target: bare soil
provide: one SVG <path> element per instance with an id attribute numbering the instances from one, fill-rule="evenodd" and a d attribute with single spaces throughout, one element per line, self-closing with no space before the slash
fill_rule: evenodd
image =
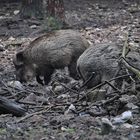
<path id="1" fill-rule="evenodd" d="M 0 114 L 0 140 L 64 140 L 126 140 L 130 139 L 138 140 L 140 137 L 140 115 L 139 111 L 140 89 L 139 80 L 136 80 L 136 86 L 133 91 L 133 85 L 131 81 L 128 85 L 128 82 L 125 90 L 121 93 L 116 92 L 106 93 L 102 87 L 94 92 L 92 91 L 87 95 L 88 90 L 85 87 L 81 90 L 82 80 L 77 81 L 71 78 L 66 70 L 59 70 L 55 72 L 48 86 L 42 86 L 34 81 L 31 83 L 21 85 L 13 82 L 15 81 L 15 70 L 12 61 L 13 56 L 17 50 L 20 50 L 30 42 L 41 34 L 39 30 L 46 26 L 43 21 L 35 19 L 21 19 L 17 13 L 20 8 L 20 3 L 4 3 L 0 5 L 0 95 L 18 103 L 19 105 L 27 110 L 26 114 L 21 117 L 16 117 L 9 114 Z M 91 43 L 95 44 L 103 42 L 115 42 L 123 44 L 125 43 L 127 31 L 129 34 L 128 41 L 131 46 L 136 49 L 136 51 L 140 52 L 140 1 L 138 0 L 64 0 L 65 4 L 66 23 L 68 23 L 71 28 L 78 29 L 87 39 Z M 103 123 L 102 118 L 107 118 L 110 120 L 128 110 L 132 112 L 133 117 L 129 120 L 116 126 L 115 130 L 111 130 L 106 134 L 103 133 Z M 96 95 L 101 91 L 100 95 Z"/>

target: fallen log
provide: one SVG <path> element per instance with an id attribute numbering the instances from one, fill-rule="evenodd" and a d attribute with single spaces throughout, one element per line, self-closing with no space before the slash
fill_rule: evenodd
<path id="1" fill-rule="evenodd" d="M 4 97 L 0 96 L 0 114 L 11 114 L 18 117 L 25 115 L 26 111 L 26 109 L 22 108 L 20 105 L 15 102 L 8 99 Z"/>

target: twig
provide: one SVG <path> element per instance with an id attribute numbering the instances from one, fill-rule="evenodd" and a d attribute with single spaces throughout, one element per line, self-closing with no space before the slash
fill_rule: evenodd
<path id="1" fill-rule="evenodd" d="M 14 94 L 5 83 L 1 80 L 0 81 L 6 88 L 8 92 L 12 95 L 14 95 Z"/>
<path id="2" fill-rule="evenodd" d="M 129 76 L 131 81 L 132 81 L 132 88 L 131 88 L 134 93 L 135 93 L 136 89 L 136 81 L 131 77 L 133 76 Z M 126 68 L 126 72 L 129 74 L 128 68 L 127 70 Z"/>
<path id="3" fill-rule="evenodd" d="M 128 44 L 128 33 L 126 33 L 126 38 L 124 44 L 122 53 L 122 57 L 125 58 L 127 50 Z"/>
<path id="4" fill-rule="evenodd" d="M 136 68 L 127 62 L 125 58 L 123 56 L 122 58 L 124 61 L 123 62 L 128 70 L 129 70 L 136 74 L 140 80 L 140 70 L 137 68 Z"/>
<path id="5" fill-rule="evenodd" d="M 77 100 L 79 100 L 80 92 L 88 83 L 92 80 L 94 75 L 95 75 L 95 72 L 92 72 L 91 76 L 88 78 L 88 81 L 87 79 L 79 89 L 78 91 L 79 91 L 77 98 Z"/>
<path id="6" fill-rule="evenodd" d="M 13 88 L 20 91 L 20 92 L 31 93 L 35 93 L 37 95 L 41 95 L 39 94 L 44 95 L 42 92 L 34 91 L 35 90 L 25 89 L 26 88 L 21 89 L 17 87 L 12 87 L 14 86 L 9 85 L 9 87 Z"/>
<path id="7" fill-rule="evenodd" d="M 125 58 L 127 51 L 126 51 L 128 47 L 128 32 L 126 35 L 126 39 L 124 44 L 122 53 L 122 57 L 120 57 L 124 60 L 121 62 L 123 62 L 127 69 L 131 71 L 137 75 L 140 80 L 140 70 L 137 68 L 136 68 L 128 63 Z"/>
<path id="8" fill-rule="evenodd" d="M 35 115 L 37 115 L 48 112 L 49 108 L 50 110 L 52 106 L 48 106 L 50 107 L 47 107 L 40 111 L 32 113 L 33 114 L 28 114 L 17 121 L 17 123 L 20 123 L 29 118 Z"/>
<path id="9" fill-rule="evenodd" d="M 112 97 L 112 95 L 117 95 L 115 94 L 119 92 L 117 91 L 113 91 L 115 92 L 108 93 L 104 96 L 107 98 L 108 97 Z M 123 90 L 120 92 L 125 92 Z"/>
<path id="10" fill-rule="evenodd" d="M 110 86 L 115 90 L 119 92 L 120 94 L 121 92 L 121 91 L 109 82 L 107 81 L 104 82 L 106 83 Z"/>
<path id="11" fill-rule="evenodd" d="M 86 80 L 80 88 L 80 90 L 85 86 L 92 80 L 94 75 L 95 75 L 95 72 L 92 72 L 91 76 L 89 77 L 87 81 Z"/>
<path id="12" fill-rule="evenodd" d="M 65 88 L 74 93 L 79 94 L 79 92 L 77 92 L 77 91 L 72 89 L 68 87 L 64 84 L 60 82 L 56 79 L 54 78 L 56 81 L 57 82 Z"/>
<path id="13" fill-rule="evenodd" d="M 127 92 L 120 92 L 122 93 L 118 94 L 115 96 L 107 100 L 100 105 L 105 105 L 110 103 L 117 99 L 119 99 L 121 96 L 122 95 L 126 93 Z"/>
<path id="14" fill-rule="evenodd" d="M 105 105 L 110 103 L 114 101 L 115 100 L 120 98 L 120 95 L 117 95 L 107 100 L 100 105 Z"/>
<path id="15" fill-rule="evenodd" d="M 23 104 L 32 105 L 36 105 L 36 103 L 34 102 L 29 102 L 25 101 L 27 102 L 21 101 L 17 101 L 18 103 Z"/>
<path id="16" fill-rule="evenodd" d="M 63 92 L 61 93 L 64 94 L 68 92 L 70 90 L 67 89 Z M 74 83 L 76 84 L 72 85 L 71 89 L 77 85 L 79 83 Z"/>
<path id="17" fill-rule="evenodd" d="M 101 105 L 101 101 L 95 101 L 97 102 L 93 103 L 87 107 L 86 106 L 83 110 L 83 108 L 77 112 L 79 113 L 91 108 L 93 106 L 97 106 Z"/>
<path id="18" fill-rule="evenodd" d="M 57 95 L 50 87 L 49 89 L 54 95 L 55 97 Z"/>
<path id="19" fill-rule="evenodd" d="M 113 78 L 107 82 L 110 82 L 114 80 L 119 80 L 117 79 L 124 78 L 129 76 L 131 76 L 127 74 L 127 75 L 118 76 L 114 78 Z M 87 94 L 92 91 L 106 84 L 105 80 L 104 82 L 92 88 L 91 90 L 86 93 Z"/>
<path id="20" fill-rule="evenodd" d="M 129 76 L 131 81 L 135 83 L 135 80 L 131 77 L 133 76 Z M 126 68 L 126 73 L 129 74 L 128 68 L 127 70 Z"/>
<path id="21" fill-rule="evenodd" d="M 77 112 L 79 113 L 91 108 L 93 106 L 103 106 L 112 102 L 116 100 L 117 99 L 119 99 L 121 95 L 125 94 L 125 92 L 122 93 L 118 95 L 115 95 L 115 96 L 103 102 L 99 101 L 97 101 L 94 103 L 93 103 L 87 107 Z M 98 115 L 97 114 L 97 116 L 98 116 Z"/>
<path id="22" fill-rule="evenodd" d="M 81 99 L 77 100 L 80 101 L 89 94 L 92 93 L 90 92 L 106 84 L 105 80 L 104 82 L 103 82 L 92 88 L 88 91 L 87 92 L 82 98 L 81 96 Z M 124 75 L 113 78 L 107 82 L 110 82 L 114 80 L 121 79 L 119 78 L 124 78 L 129 76 L 131 75 L 126 74 L 128 75 Z M 76 102 L 77 102 L 78 101 L 76 101 Z"/>

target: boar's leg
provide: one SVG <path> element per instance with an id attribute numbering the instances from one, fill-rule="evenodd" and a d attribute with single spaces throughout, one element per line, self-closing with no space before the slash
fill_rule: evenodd
<path id="1" fill-rule="evenodd" d="M 78 79 L 79 78 L 77 73 L 76 66 L 76 62 L 71 63 L 68 67 L 70 76 L 75 79 Z"/>
<path id="2" fill-rule="evenodd" d="M 38 74 L 36 77 L 37 82 L 42 85 L 44 85 L 43 82 L 42 78 L 41 80 L 39 75 Z"/>
<path id="3" fill-rule="evenodd" d="M 45 75 L 44 76 L 44 82 L 46 86 L 49 82 L 50 82 L 51 78 L 52 73 L 53 75 L 54 69 L 53 68 L 49 68 L 48 70 L 47 68 L 47 71 Z"/>

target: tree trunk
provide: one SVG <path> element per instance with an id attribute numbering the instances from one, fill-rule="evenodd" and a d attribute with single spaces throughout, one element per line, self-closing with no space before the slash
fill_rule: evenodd
<path id="1" fill-rule="evenodd" d="M 44 30 L 50 30 L 64 28 L 64 25 L 66 28 L 65 19 L 64 8 L 64 4 L 63 0 L 22 0 L 22 6 L 20 14 L 22 18 L 44 18 L 44 22 L 43 26 Z"/>
<path id="2" fill-rule="evenodd" d="M 51 29 L 49 30 L 54 29 L 59 29 L 64 27 L 65 25 L 65 17 L 64 8 L 64 4 L 63 0 L 46 0 L 46 17 L 45 17 L 47 28 Z"/>
<path id="3" fill-rule="evenodd" d="M 45 14 L 46 14 L 47 17 L 53 17 L 57 19 L 57 20 L 64 21 L 64 5 L 63 0 L 45 0 L 46 2 L 46 10 L 47 12 L 45 13 L 43 5 L 43 3 L 44 5 L 43 0 L 22 0 L 21 15 L 21 17 L 26 18 L 36 17 L 39 18 L 39 17 L 42 18 L 44 13 Z"/>
<path id="4" fill-rule="evenodd" d="M 47 0 L 47 15 L 51 17 L 54 17 L 62 21 L 64 21 L 64 5 L 63 0 Z"/>
<path id="5" fill-rule="evenodd" d="M 20 11 L 21 18 L 39 18 L 40 19 L 41 18 L 42 20 L 43 16 L 43 9 L 42 11 L 43 5 L 43 0 L 22 0 L 22 2 L 21 13 Z"/>

